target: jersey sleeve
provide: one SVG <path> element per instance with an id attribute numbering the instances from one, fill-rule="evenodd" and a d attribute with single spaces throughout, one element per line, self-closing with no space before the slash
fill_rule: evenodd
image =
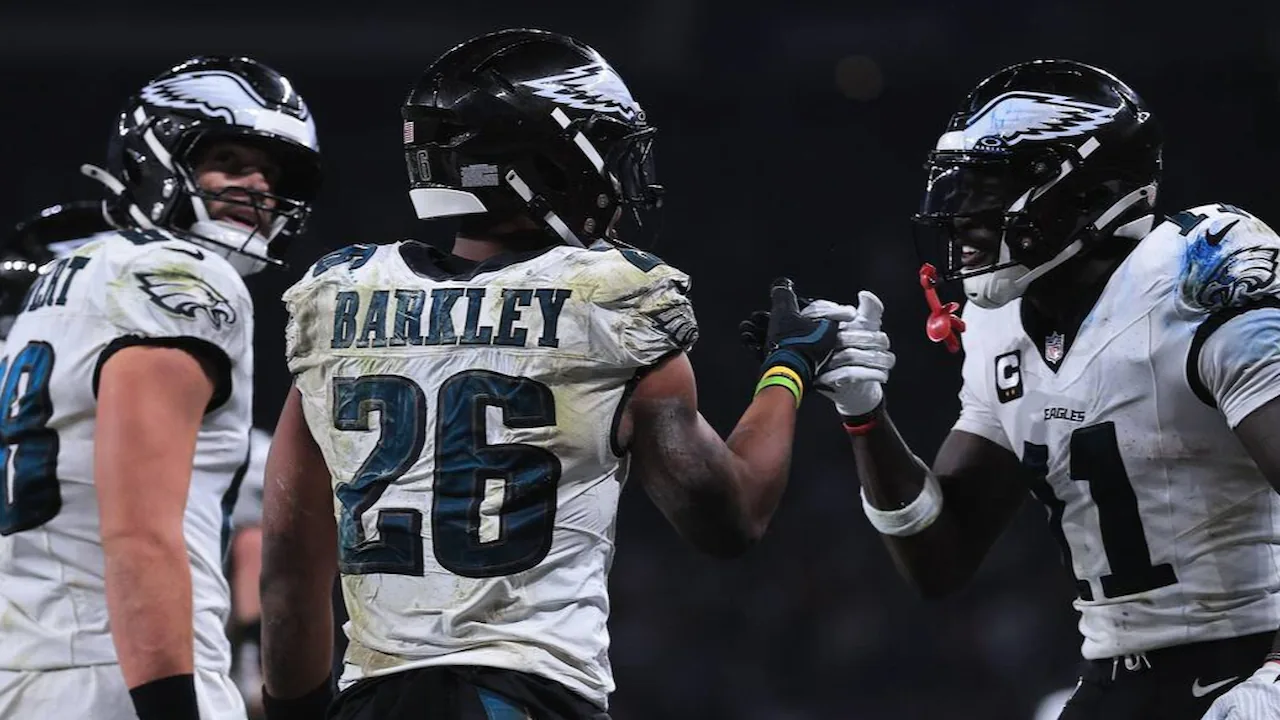
<path id="1" fill-rule="evenodd" d="M 367 264 L 377 253 L 379 246 L 362 244 L 345 247 L 327 254 L 315 262 L 294 285 L 284 292 L 282 299 L 286 307 L 285 348 L 287 367 L 295 377 L 318 365 L 321 359 L 318 352 L 332 336 L 332 320 L 336 303 L 335 285 L 341 285 L 351 280 L 351 273 Z"/>
<path id="2" fill-rule="evenodd" d="M 231 517 L 232 526 L 236 528 L 260 526 L 262 521 L 265 466 L 271 440 L 271 434 L 259 428 L 252 428 L 250 435 L 250 447 L 247 465 Z"/>
<path id="3" fill-rule="evenodd" d="M 151 243 L 110 267 L 111 278 L 105 283 L 102 299 L 104 314 L 117 336 L 99 356 L 98 369 L 118 350 L 134 345 L 154 345 L 180 348 L 205 361 L 214 369 L 215 391 L 211 409 L 221 405 L 231 393 L 231 368 L 248 355 L 252 346 L 253 324 L 252 301 L 242 279 L 229 264 L 182 241 Z"/>
<path id="4" fill-rule="evenodd" d="M 1262 221 L 1237 208 L 1226 206 L 1204 206 L 1178 215 L 1189 215 L 1194 224 L 1182 261 L 1179 295 L 1182 302 L 1194 312 L 1210 314 L 1246 306 L 1263 299 L 1280 297 L 1280 283 L 1277 276 L 1277 259 L 1280 255 L 1280 237 Z"/>
<path id="5" fill-rule="evenodd" d="M 312 280 L 309 274 L 289 288 L 282 297 L 287 313 L 285 332 L 285 351 L 287 367 L 292 375 L 297 376 L 318 364 L 319 358 L 316 351 L 319 334 L 316 325 L 322 313 L 316 304 L 323 301 L 323 293 L 319 292 L 323 285 Z"/>
<path id="6" fill-rule="evenodd" d="M 1206 402 L 1216 405 L 1233 429 L 1250 413 L 1280 395 L 1280 301 L 1272 305 L 1261 305 L 1247 311 L 1233 314 L 1208 334 L 1199 350 L 1197 364 L 1199 387 L 1195 388 Z"/>
<path id="7" fill-rule="evenodd" d="M 1207 215 L 1198 225 L 1185 253 L 1180 300 L 1203 318 L 1192 341 L 1188 363 L 1188 382 L 1201 400 L 1218 408 L 1233 429 L 1247 415 L 1280 394 L 1280 282 L 1277 277 L 1277 259 L 1280 255 L 1280 237 L 1260 220 L 1233 206 L 1206 206 L 1191 212 Z"/>
<path id="8" fill-rule="evenodd" d="M 980 343 L 971 336 L 965 344 L 964 350 L 965 354 L 962 370 L 962 386 L 959 393 L 960 414 L 951 429 L 967 432 L 987 439 L 1013 452 L 1013 447 L 994 409 L 994 377 L 987 375 L 993 366 L 990 358 L 985 357 Z"/>
<path id="9" fill-rule="evenodd" d="M 616 255 L 603 271 L 594 296 L 594 302 L 602 319 L 601 328 L 606 337 L 596 346 L 606 346 L 621 364 L 636 367 L 654 365 L 667 355 L 691 349 L 698 337 L 698 326 L 689 295 L 691 280 L 686 274 L 641 251 L 627 249 L 607 251 L 611 255 Z"/>

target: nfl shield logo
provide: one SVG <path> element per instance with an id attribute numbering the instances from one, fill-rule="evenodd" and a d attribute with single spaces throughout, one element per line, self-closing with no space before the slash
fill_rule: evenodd
<path id="1" fill-rule="evenodd" d="M 1058 363 L 1063 359 L 1065 338 L 1062 333 L 1054 332 L 1046 338 L 1044 356 L 1047 362 L 1054 364 Z"/>

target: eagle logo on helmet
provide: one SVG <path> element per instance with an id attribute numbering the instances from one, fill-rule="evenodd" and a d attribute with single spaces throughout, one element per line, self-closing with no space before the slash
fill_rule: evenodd
<path id="1" fill-rule="evenodd" d="M 979 146 L 988 148 L 1014 145 L 1025 140 L 1045 140 L 1085 135 L 1111 122 L 1124 105 L 1112 107 L 1086 102 L 1063 95 L 1023 91 L 1016 91 L 1003 94 L 993 99 L 969 118 L 964 130 L 948 133 L 940 141 L 938 149 L 970 150 Z M 960 147 L 951 147 L 958 139 Z"/>
<path id="2" fill-rule="evenodd" d="M 166 108 L 197 111 L 207 116 L 220 118 L 230 124 L 237 124 L 236 109 L 248 106 L 268 107 L 266 101 L 241 78 L 230 72 L 214 70 L 182 73 L 152 82 L 141 90 L 141 99 L 149 104 Z"/>
<path id="3" fill-rule="evenodd" d="M 149 297 L 151 302 L 172 314 L 194 319 L 198 312 L 202 311 L 217 330 L 225 324 L 230 325 L 236 321 L 237 315 L 227 298 L 203 279 L 187 272 L 171 271 L 154 273 L 134 273 L 140 287 Z"/>
<path id="4" fill-rule="evenodd" d="M 563 73 L 521 82 L 518 84 L 532 89 L 533 94 L 571 108 L 617 114 L 629 121 L 635 119 L 644 120 L 644 113 L 635 101 L 623 81 L 610 66 L 602 62 L 595 62 L 572 68 Z"/>

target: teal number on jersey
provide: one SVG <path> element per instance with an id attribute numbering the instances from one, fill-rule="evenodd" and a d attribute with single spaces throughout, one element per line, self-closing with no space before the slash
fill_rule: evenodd
<path id="1" fill-rule="evenodd" d="M 0 377 L 4 378 L 0 390 L 0 535 L 8 535 L 37 527 L 51 521 L 61 509 L 61 496 L 56 471 L 59 442 L 58 433 L 45 427 L 53 413 L 49 387 L 54 361 L 54 349 L 47 343 L 34 341 L 29 343 L 13 358 L 0 361 Z"/>

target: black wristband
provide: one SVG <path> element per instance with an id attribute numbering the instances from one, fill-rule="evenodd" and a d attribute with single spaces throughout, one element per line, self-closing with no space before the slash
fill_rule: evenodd
<path id="1" fill-rule="evenodd" d="M 154 680 L 129 690 L 139 720 L 199 720 L 199 712 L 193 674 L 181 674 Z"/>
<path id="2" fill-rule="evenodd" d="M 768 354 L 761 366 L 761 373 L 767 371 L 770 367 L 779 365 L 789 368 L 798 375 L 802 384 L 806 390 L 812 385 L 813 368 L 803 354 L 789 348 L 778 348 Z"/>
<path id="3" fill-rule="evenodd" d="M 263 705 L 267 720 L 322 720 L 333 697 L 332 676 L 329 676 L 317 687 L 300 697 L 288 699 L 273 698 L 267 691 L 264 684 L 262 690 Z"/>

